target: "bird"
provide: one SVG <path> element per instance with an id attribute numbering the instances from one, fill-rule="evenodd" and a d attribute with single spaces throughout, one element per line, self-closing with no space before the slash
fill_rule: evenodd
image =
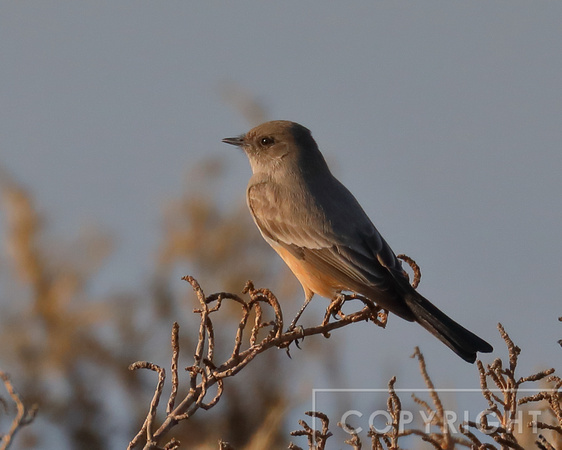
<path id="1" fill-rule="evenodd" d="M 352 193 L 332 174 L 309 129 L 297 123 L 284 120 L 274 120 L 259 125 L 242 135 L 223 139 L 222 142 L 241 148 L 248 157 L 252 172 L 246 191 L 247 204 L 254 221 L 264 239 L 280 256 L 301 284 L 305 295 L 305 302 L 294 321 L 293 326 L 315 294 L 334 301 L 345 292 L 352 292 L 363 296 L 385 309 L 410 322 L 416 322 L 440 340 L 467 362 L 474 363 L 478 352 L 488 353 L 494 351 L 491 345 L 450 318 L 412 287 L 400 261 L 376 228 Z"/>

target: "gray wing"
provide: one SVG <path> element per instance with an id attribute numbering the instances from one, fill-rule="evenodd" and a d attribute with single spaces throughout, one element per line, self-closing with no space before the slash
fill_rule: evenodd
<path id="1" fill-rule="evenodd" d="M 346 196 L 343 202 L 338 202 L 331 198 L 327 208 L 317 204 L 305 206 L 297 200 L 276 195 L 274 187 L 265 183 L 250 185 L 248 192 L 248 204 L 255 222 L 265 238 L 282 246 L 298 258 L 306 260 L 318 267 L 331 277 L 338 280 L 351 291 L 364 295 L 384 307 L 411 321 L 411 312 L 402 298 L 404 293 L 410 286 L 399 261 L 352 195 Z"/>

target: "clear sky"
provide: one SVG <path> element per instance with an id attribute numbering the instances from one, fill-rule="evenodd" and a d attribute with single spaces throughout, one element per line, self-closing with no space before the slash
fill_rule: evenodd
<path id="1" fill-rule="evenodd" d="M 266 106 L 271 118 L 295 120 L 310 128 L 337 177 L 351 189 L 395 252 L 411 255 L 423 268 L 422 293 L 505 354 L 495 326 L 500 320 L 523 349 L 522 366 L 529 369 L 560 362 L 562 291 L 562 2 L 497 1 L 217 2 L 110 1 L 87 2 L 43 1 L 2 2 L 0 6 L 0 164 L 34 193 L 41 208 L 57 221 L 48 224 L 58 235 L 76 234 L 82 225 L 95 223 L 111 231 L 117 239 L 117 250 L 91 289 L 101 292 L 141 283 L 152 265 L 163 201 L 181 191 L 188 168 L 206 156 L 223 158 L 228 167 L 224 200 L 242 203 L 250 169 L 245 157 L 219 140 L 248 130 L 246 120 L 220 97 L 221 87 L 230 82 L 250 92 Z M 450 378 L 466 376 L 467 366 L 420 327 L 393 320 L 386 332 L 361 327 L 349 336 L 349 352 L 381 358 L 402 369 L 413 363 L 403 357 L 418 343 L 431 363 L 450 367 Z M 348 387 L 371 387 L 368 380 L 351 373 Z M 472 371 L 465 379 L 477 382 Z"/>

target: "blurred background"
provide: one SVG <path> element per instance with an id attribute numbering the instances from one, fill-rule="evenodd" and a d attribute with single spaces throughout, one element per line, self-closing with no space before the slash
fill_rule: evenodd
<path id="1" fill-rule="evenodd" d="M 195 276 L 208 294 L 225 290 L 240 293 L 247 278 L 274 291 L 283 303 L 286 318 L 294 316 L 303 299 L 299 286 L 259 235 L 245 208 L 245 187 L 251 172 L 245 155 L 220 140 L 242 133 L 263 120 L 294 120 L 310 128 L 334 173 L 355 195 L 394 251 L 414 258 L 423 270 L 420 292 L 458 321 L 493 344 L 497 352 L 482 357 L 486 363 L 507 353 L 495 326 L 500 321 L 521 349 L 520 374 L 560 364 L 562 265 L 562 150 L 562 35 L 560 2 L 451 2 L 418 2 L 225 2 L 47 1 L 3 2 L 0 6 L 0 232 L 2 239 L 0 262 L 0 369 L 10 373 L 17 389 L 26 401 L 39 403 L 39 419 L 18 436 L 15 448 L 123 448 L 141 426 L 155 380 L 153 374 L 130 374 L 126 366 L 139 358 L 169 367 L 169 333 L 174 319 L 181 324 L 183 366 L 189 365 L 199 320 L 191 312 L 198 302 L 181 275 Z M 308 338 L 289 360 L 284 352 L 270 352 L 238 376 L 217 407 L 178 427 L 174 435 L 190 448 L 215 448 L 220 437 L 242 448 L 266 425 L 273 433 L 271 448 L 285 447 L 303 412 L 311 408 L 313 389 L 385 389 L 392 374 L 398 377 L 396 388 L 424 387 L 416 362 L 408 357 L 419 344 L 437 388 L 479 388 L 476 368 L 466 364 L 423 329 L 391 316 L 386 330 L 365 323 L 333 332 L 330 339 Z M 304 317 L 305 323 L 319 323 L 328 301 L 317 297 Z M 223 333 L 226 344 L 238 318 L 235 308 Z M 354 407 L 354 397 L 325 401 Z"/>

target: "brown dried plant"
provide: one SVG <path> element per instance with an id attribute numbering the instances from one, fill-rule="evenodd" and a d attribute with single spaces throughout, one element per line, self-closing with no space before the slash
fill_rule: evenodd
<path id="1" fill-rule="evenodd" d="M 436 449 L 451 450 L 457 445 L 469 447 L 470 443 L 465 439 L 451 434 L 451 429 L 448 422 L 442 400 L 440 398 L 428 373 L 424 357 L 417 346 L 413 356 L 418 358 L 419 364 L 419 369 L 425 384 L 429 392 L 433 407 L 427 402 L 421 399 L 414 394 L 412 396 L 414 402 L 423 408 L 426 413 L 426 417 L 431 417 L 430 424 L 436 426 L 439 430 L 439 432 L 428 433 L 417 429 L 409 429 L 400 434 L 401 436 L 414 435 L 420 436 L 423 440 L 429 443 Z"/>
<path id="2" fill-rule="evenodd" d="M 3 364 L 10 366 L 10 373 L 18 379 L 21 390 L 31 402 L 40 405 L 43 417 L 48 417 L 55 423 L 68 424 L 68 434 L 71 441 L 75 437 L 81 440 L 86 436 L 95 441 L 94 435 L 87 419 L 83 422 L 76 420 L 77 412 L 61 407 L 60 400 L 51 395 L 47 386 L 55 376 L 64 381 L 67 391 L 76 406 L 88 404 L 82 411 L 85 419 L 95 410 L 89 384 L 91 380 L 88 373 L 83 374 L 80 365 L 86 359 L 109 366 L 114 362 L 113 369 L 117 372 L 118 362 L 107 346 L 93 335 L 93 328 L 107 318 L 112 306 L 102 302 L 89 302 L 85 293 L 87 283 L 92 272 L 98 268 L 110 250 L 110 240 L 100 234 L 89 234 L 68 245 L 49 246 L 45 239 L 45 221 L 39 213 L 29 192 L 4 172 L 0 172 L 0 189 L 2 210 L 5 220 L 4 246 L 10 264 L 5 264 L 2 274 L 6 279 L 2 286 L 3 301 L 0 319 L 0 338 L 3 344 L 2 349 Z"/>
<path id="3" fill-rule="evenodd" d="M 477 361 L 482 393 L 488 404 L 487 413 L 481 415 L 480 423 L 469 421 L 467 427 L 463 427 L 463 431 L 475 445 L 483 446 L 484 444 L 473 434 L 468 431 L 470 427 L 475 428 L 491 437 L 503 448 L 525 449 L 520 445 L 516 430 L 518 422 L 518 412 L 521 405 L 544 400 L 549 401 L 552 411 L 556 414 L 556 403 L 560 413 L 559 377 L 551 376 L 554 372 L 554 368 L 543 370 L 527 376 L 519 377 L 515 374 L 521 349 L 513 342 L 501 324 L 498 324 L 498 329 L 508 349 L 508 364 L 505 368 L 503 361 L 498 358 L 485 368 L 481 361 Z M 537 382 L 543 380 L 558 384 L 554 388 L 540 392 L 536 395 L 519 398 L 521 388 L 524 383 Z M 551 428 L 541 422 L 541 425 L 530 423 L 529 426 L 556 430 L 556 427 Z M 493 390 L 489 387 L 490 383 L 496 386 Z M 562 418 L 561 414 L 557 414 L 558 419 Z M 494 424 L 490 424 L 490 419 Z"/>
<path id="4" fill-rule="evenodd" d="M 320 334 L 329 338 L 329 331 L 362 321 L 371 321 L 384 329 L 389 313 L 361 295 L 353 294 L 340 296 L 328 308 L 322 324 L 306 328 L 300 327 L 283 332 L 283 314 L 277 299 L 269 289 L 256 289 L 251 281 L 246 284 L 242 294 L 249 294 L 249 302 L 234 293 L 220 292 L 206 297 L 198 281 L 188 275 L 184 280 L 190 283 L 197 296 L 201 307 L 193 311 L 200 316 L 199 334 L 194 353 L 194 364 L 186 368 L 190 378 L 190 388 L 188 394 L 176 405 L 179 382 L 178 368 L 179 346 L 179 325 L 175 322 L 172 332 L 171 393 L 168 400 L 165 418 L 159 426 L 155 425 L 158 407 L 163 391 L 166 376 L 165 369 L 147 361 L 138 361 L 130 366 L 130 370 L 147 369 L 158 373 L 158 382 L 147 415 L 141 428 L 129 445 L 130 450 L 142 444 L 144 449 L 176 448 L 180 443 L 175 437 L 162 447 L 161 442 L 166 434 L 179 422 L 191 418 L 198 409 L 209 409 L 217 404 L 224 392 L 224 380 L 237 374 L 258 355 L 272 348 L 284 348 L 289 355 L 289 345 L 306 337 Z M 232 351 L 228 359 L 219 364 L 215 360 L 215 334 L 212 316 L 220 310 L 225 300 L 229 300 L 242 307 L 242 315 L 237 328 Z M 358 299 L 364 306 L 361 310 L 348 314 L 342 312 L 343 303 Z M 414 275 L 414 282 L 417 287 L 421 274 L 419 268 L 412 259 L 404 255 L 400 255 L 412 268 Z M 315 433 L 309 436 L 322 449 L 322 444 L 329 436 Z M 216 391 L 210 400 L 205 400 L 209 395 L 209 391 L 216 385 Z M 248 347 L 243 349 L 243 343 L 247 333 Z M 267 313 L 264 306 L 269 310 L 270 320 L 265 319 Z M 349 441 L 360 443 L 356 436 Z M 308 425 L 302 422 L 306 434 Z M 333 317 L 338 317 L 337 321 L 329 321 Z M 325 416 L 314 416 L 321 419 Z M 250 323 L 253 314 L 254 320 Z M 295 435 L 301 435 L 298 431 Z"/>
<path id="5" fill-rule="evenodd" d="M 224 380 L 237 374 L 243 369 L 258 355 L 272 348 L 285 348 L 288 354 L 290 344 L 307 336 L 318 335 L 328 336 L 329 331 L 357 322 L 369 320 L 382 327 L 386 325 L 386 312 L 367 299 L 359 296 L 349 297 L 343 300 L 359 300 L 365 305 L 360 311 L 345 315 L 339 311 L 340 319 L 334 322 L 325 321 L 320 325 L 283 332 L 283 315 L 279 304 L 272 292 L 267 289 L 256 289 L 250 281 L 242 292 L 249 295 L 249 302 L 236 294 L 223 292 L 206 296 L 199 284 L 193 277 L 187 276 L 185 280 L 190 283 L 198 298 L 200 305 L 194 312 L 200 316 L 199 337 L 195 347 L 193 364 L 185 369 L 189 374 L 190 390 L 179 403 L 176 397 L 179 385 L 177 364 L 179 352 L 178 337 L 179 326 L 175 323 L 172 334 L 172 389 L 167 404 L 166 417 L 158 427 L 155 423 L 157 410 L 163 390 L 165 378 L 165 369 L 143 360 L 130 365 L 131 370 L 143 368 L 158 372 L 158 381 L 148 413 L 141 429 L 129 444 L 130 449 L 143 445 L 143 449 L 175 448 L 179 445 L 176 439 L 169 440 L 162 448 L 162 442 L 166 434 L 181 421 L 191 418 L 200 409 L 210 409 L 218 403 L 224 391 Z M 241 306 L 242 314 L 235 336 L 233 348 L 227 360 L 217 363 L 215 355 L 215 332 L 212 318 L 221 308 L 224 301 L 231 301 Z M 248 347 L 242 346 L 247 337 Z M 265 318 L 269 315 L 273 315 L 269 321 Z M 253 315 L 253 323 L 249 322 Z"/>
<path id="6" fill-rule="evenodd" d="M 415 403 L 423 408 L 432 425 L 439 431 L 429 433 L 417 428 L 405 429 L 401 421 L 402 402 L 394 390 L 396 376 L 390 380 L 387 410 L 392 419 L 387 432 L 383 433 L 372 428 L 367 435 L 371 438 L 371 450 L 399 450 L 399 439 L 408 436 L 417 436 L 431 445 L 433 449 L 448 450 L 463 447 L 478 450 L 503 450 L 510 449 L 525 450 L 529 446 L 524 442 L 527 436 L 517 433 L 515 425 L 519 423 L 518 416 L 522 406 L 533 403 L 543 403 L 543 409 L 551 415 L 552 419 L 550 423 L 535 420 L 527 423 L 528 430 L 533 430 L 533 442 L 539 450 L 554 450 L 562 448 L 562 381 L 560 377 L 553 375 L 554 369 L 543 370 L 528 376 L 516 377 L 516 371 L 520 349 L 515 345 L 501 324 L 497 326 L 508 350 L 508 368 L 499 358 L 485 368 L 481 361 L 477 361 L 482 393 L 488 407 L 480 416 L 480 422 L 469 421 L 459 425 L 460 435 L 452 434 L 442 401 L 428 373 L 424 358 L 417 347 L 414 356 L 418 359 L 420 372 L 428 390 L 432 405 L 412 394 Z M 539 389 L 536 394 L 519 398 L 521 386 L 525 383 L 536 383 L 545 380 L 550 387 Z M 340 424 L 352 437 L 344 443 L 354 448 L 362 448 L 361 440 L 353 428 L 346 424 Z M 306 430 L 297 435 L 309 435 L 309 449 L 316 449 L 310 442 L 311 433 Z M 537 434 L 537 429 L 551 432 L 550 437 Z M 328 437 L 332 436 L 327 428 L 323 428 L 322 435 Z M 329 422 L 327 416 L 322 422 L 327 426 Z M 494 440 L 499 447 L 485 441 Z M 493 389 L 489 387 L 490 381 L 497 387 Z"/>
<path id="7" fill-rule="evenodd" d="M 0 179 L 7 225 L 6 242 L 16 275 L 28 288 L 31 309 L 25 329 L 43 329 L 45 334 L 15 333 L 22 324 L 3 316 L 4 351 L 22 355 L 20 372 L 26 374 L 23 391 L 33 404 L 42 402 L 41 411 L 62 424 L 78 410 L 62 405 L 57 407 L 47 406 L 42 395 L 42 377 L 54 369 L 62 372 L 71 387 L 74 408 L 82 408 L 84 421 L 71 431 L 76 443 L 98 441 L 89 448 L 104 448 L 104 437 L 96 433 L 95 427 L 85 428 L 83 424 L 94 423 L 95 400 L 86 396 L 92 385 L 92 377 L 83 377 L 80 364 L 86 361 L 93 362 L 98 369 L 124 378 L 119 371 L 124 358 L 136 352 L 119 355 L 109 350 L 92 332 L 97 326 L 112 320 L 123 333 L 128 330 L 128 343 L 143 342 L 131 327 L 127 308 L 119 310 L 110 302 L 85 303 L 85 286 L 93 269 L 98 266 L 110 247 L 106 239 L 81 242 L 82 253 L 91 257 L 88 263 L 73 264 L 73 259 L 55 258 L 43 240 L 44 223 L 27 191 L 4 176 Z M 195 346 L 193 365 L 188 367 L 189 391 L 180 401 L 179 346 L 180 340 L 177 325 L 174 329 L 171 381 L 172 390 L 167 402 L 165 417 L 160 421 L 157 411 L 166 379 L 164 369 L 147 362 L 134 363 L 132 369 L 144 368 L 158 372 L 159 381 L 142 428 L 130 445 L 137 446 L 146 441 L 145 448 L 178 448 L 179 440 L 170 438 L 164 447 L 157 446 L 180 420 L 201 424 L 194 417 L 196 410 L 212 408 L 225 395 L 224 381 L 238 373 L 259 355 L 274 347 L 287 349 L 291 342 L 315 334 L 329 335 L 329 331 L 363 320 L 370 320 L 384 328 L 387 314 L 367 299 L 357 296 L 348 296 L 345 301 L 358 300 L 364 307 L 353 314 L 344 314 L 339 303 L 331 304 L 321 325 L 283 332 L 283 316 L 275 297 L 268 289 L 255 289 L 251 283 L 244 289 L 250 300 L 225 292 L 206 296 L 194 279 L 188 277 L 201 305 L 197 310 L 200 332 L 197 341 L 182 340 Z M 435 448 L 450 449 L 456 446 L 484 449 L 501 448 L 527 448 L 523 437 L 514 430 L 518 412 L 526 405 L 538 405 L 550 414 L 551 420 L 537 420 L 528 424 L 530 429 L 541 429 L 544 435 L 533 435 L 535 445 L 542 450 L 562 448 L 561 380 L 550 368 L 525 377 L 516 377 L 516 369 L 520 351 L 500 325 L 500 333 L 506 343 L 509 355 L 507 364 L 498 359 L 486 367 L 478 361 L 481 386 L 489 411 L 479 422 L 470 421 L 460 427 L 463 436 L 452 435 L 444 420 L 442 403 L 431 382 L 421 353 L 416 350 L 422 374 L 430 393 L 432 405 L 420 399 L 415 400 L 428 412 L 432 410 L 434 432 L 426 433 L 421 430 L 400 430 L 401 401 L 394 391 L 395 378 L 389 384 L 388 411 L 392 418 L 392 427 L 388 433 L 370 433 L 372 449 L 398 449 L 400 437 L 417 436 Z M 162 246 L 159 275 L 163 276 L 177 260 L 186 259 L 197 262 L 204 253 L 202 268 L 219 265 L 225 274 L 230 273 L 230 261 L 238 261 L 240 242 L 251 238 L 246 235 L 247 224 L 232 228 L 220 228 L 225 219 L 212 209 L 213 201 L 199 202 L 195 199 L 185 202 L 166 230 L 167 240 Z M 231 354 L 225 361 L 218 361 L 213 323 L 224 302 L 229 304 L 229 316 L 235 305 L 242 310 Z M 282 406 L 273 406 L 274 415 L 264 414 L 254 431 L 256 438 L 247 437 L 248 446 L 252 441 L 255 448 L 267 448 L 273 441 L 267 429 L 273 422 L 278 429 Z M 310 434 L 303 422 L 303 430 L 293 436 L 308 436 L 317 448 L 331 438 L 326 421 L 321 431 Z M 521 396 L 520 388 L 524 383 L 547 383 L 536 395 Z M 361 449 L 359 434 L 351 432 L 346 444 Z M 408 257 L 400 256 L 413 267 L 415 285 L 419 282 L 419 269 Z M 18 423 L 16 430 L 30 422 L 32 407 Z M 203 238 L 210 225 L 213 231 L 214 243 Z M 131 392 L 140 388 L 137 380 L 125 387 Z M 225 284 L 231 285 L 243 275 L 239 272 Z M 314 420 L 323 420 L 321 415 L 313 415 Z M 499 427 L 492 427 L 492 421 L 499 421 Z M 274 403 L 264 404 L 263 412 Z M 339 321 L 330 321 L 337 314 Z M 493 438 L 495 445 L 485 441 Z"/>
<path id="8" fill-rule="evenodd" d="M 198 298 L 200 305 L 194 312 L 200 316 L 199 336 L 193 356 L 193 364 L 185 369 L 189 374 L 190 389 L 186 396 L 179 403 L 176 397 L 178 392 L 179 380 L 177 364 L 179 352 L 178 337 L 179 326 L 175 323 L 172 334 L 172 387 L 166 410 L 166 417 L 159 426 L 155 425 L 156 414 L 164 386 L 165 376 L 165 369 L 145 361 L 139 361 L 130 366 L 130 370 L 147 369 L 158 372 L 158 381 L 148 413 L 141 429 L 129 444 L 130 449 L 143 445 L 143 449 L 175 448 L 179 445 L 176 439 L 171 440 L 161 447 L 165 435 L 179 422 L 190 418 L 200 409 L 209 409 L 217 404 L 224 392 L 224 380 L 237 374 L 258 355 L 272 348 L 284 348 L 289 352 L 289 344 L 307 336 L 320 335 L 327 336 L 330 331 L 356 322 L 369 320 L 382 327 L 386 324 L 386 313 L 369 300 L 358 296 L 349 297 L 345 300 L 360 299 L 365 306 L 359 311 L 351 314 L 344 315 L 340 312 L 341 319 L 334 322 L 325 322 L 320 325 L 283 332 L 283 314 L 276 297 L 267 289 L 256 289 L 251 282 L 247 283 L 243 293 L 249 295 L 249 302 L 235 294 L 222 292 L 206 296 L 196 280 L 190 276 L 183 278 L 190 283 Z M 215 332 L 212 318 L 221 308 L 224 301 L 231 301 L 241 306 L 242 314 L 234 339 L 234 345 L 228 359 L 220 363 L 215 360 Z M 273 315 L 270 320 L 265 319 L 268 313 Z M 247 337 L 248 347 L 242 346 Z M 253 315 L 253 323 L 249 322 Z M 216 390 L 211 390 L 216 384 Z"/>
<path id="9" fill-rule="evenodd" d="M 328 416 L 320 412 L 308 411 L 303 414 L 319 420 L 321 424 L 321 429 L 315 426 L 311 427 L 308 423 L 303 420 L 299 420 L 299 425 L 303 428 L 300 430 L 291 431 L 291 436 L 306 436 L 308 441 L 308 448 L 316 450 L 324 450 L 328 439 L 333 435 L 329 430 L 329 420 Z M 291 450 L 302 450 L 302 448 L 290 442 L 288 449 Z"/>
<path id="10" fill-rule="evenodd" d="M 236 208 L 219 208 L 212 195 L 202 201 L 197 191 L 189 190 L 169 209 L 159 253 L 160 257 L 149 291 L 131 292 L 126 291 L 103 298 L 93 297 L 89 292 L 95 271 L 109 252 L 111 242 L 98 232 L 71 242 L 53 238 L 29 191 L 2 171 L 0 175 L 2 226 L 5 253 L 0 254 L 2 301 L 0 305 L 0 357 L 30 402 L 39 404 L 46 427 L 55 428 L 74 448 L 101 449 L 113 446 L 114 434 L 105 433 L 99 422 L 116 419 L 107 413 L 112 396 L 107 394 L 107 387 L 123 392 L 131 401 L 122 405 L 121 415 L 128 417 L 129 423 L 120 427 L 120 439 L 129 438 L 137 424 L 142 404 L 137 392 L 142 391 L 143 379 L 123 369 L 151 345 L 155 345 L 161 329 L 177 318 L 178 310 L 169 278 L 176 265 L 188 263 L 204 278 L 223 285 L 240 285 L 254 269 L 274 286 L 277 273 L 270 277 L 264 269 L 268 255 L 259 245 L 261 240 Z M 275 422 L 265 412 L 281 403 L 284 398 L 279 380 L 262 380 L 254 372 L 248 377 L 252 382 L 238 385 L 229 391 L 227 405 L 218 415 L 224 426 L 220 429 L 237 443 L 253 440 L 253 433 Z M 192 445 L 210 439 L 219 432 L 204 421 L 192 420 L 182 435 L 189 434 Z M 222 173 L 210 163 L 197 168 L 197 177 L 191 177 L 200 187 L 203 182 L 214 186 Z M 22 448 L 33 446 L 39 437 L 35 427 L 28 427 L 18 438 Z M 242 421 L 240 411 L 244 410 L 248 392 L 258 396 L 252 410 Z M 280 354 L 263 358 L 265 366 L 276 367 Z M 280 424 L 275 427 L 276 439 L 280 437 Z M 150 323 L 140 320 L 151 316 Z M 52 389 L 53 379 L 58 389 Z M 183 338 L 184 345 L 191 340 Z"/>
<path id="11" fill-rule="evenodd" d="M 13 441 L 15 434 L 23 427 L 30 424 L 34 419 L 38 410 L 36 403 L 28 407 L 24 404 L 12 384 L 9 375 L 1 370 L 0 372 L 0 376 L 5 388 L 16 407 L 16 414 L 7 433 L 0 433 L 0 450 L 5 450 L 9 448 Z M 0 403 L 5 407 L 3 408 L 8 409 L 8 403 L 0 396 Z"/>
<path id="12" fill-rule="evenodd" d="M 396 382 L 396 378 L 394 375 L 388 383 L 389 396 L 387 400 L 387 409 L 392 419 L 391 428 L 388 432 L 384 433 L 377 432 L 375 429 L 371 429 L 368 434 L 371 438 L 371 442 L 372 448 L 377 450 L 392 449 L 398 449 L 398 440 L 400 436 L 400 416 L 402 408 L 401 402 L 395 391 L 394 386 Z"/>

